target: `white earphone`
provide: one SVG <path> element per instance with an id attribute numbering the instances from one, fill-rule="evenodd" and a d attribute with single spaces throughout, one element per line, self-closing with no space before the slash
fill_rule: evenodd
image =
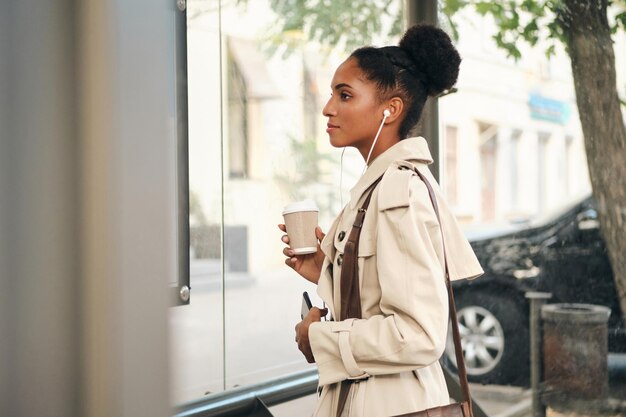
<path id="1" fill-rule="evenodd" d="M 362 175 L 364 174 L 367 168 L 371 154 L 376 143 L 385 121 L 389 116 L 390 118 L 391 113 L 389 109 L 385 109 L 383 112 L 383 119 L 380 125 L 377 133 L 370 149 Z M 339 188 L 340 200 L 341 207 L 343 207 L 342 183 L 343 171 L 343 156 L 346 148 L 344 147 L 342 151 L 341 157 L 340 178 L 340 184 Z"/>
<path id="2" fill-rule="evenodd" d="M 373 150 L 383 127 L 385 121 L 391 114 L 389 109 L 385 109 L 383 112 L 383 118 L 376 135 L 368 154 L 364 171 L 366 170 Z"/>

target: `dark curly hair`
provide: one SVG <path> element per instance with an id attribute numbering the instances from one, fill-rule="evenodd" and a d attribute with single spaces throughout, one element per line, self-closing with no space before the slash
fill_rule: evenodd
<path id="1" fill-rule="evenodd" d="M 447 34 L 442 30 L 434 26 L 421 24 L 408 29 L 400 41 L 398 46 L 392 46 L 377 48 L 369 46 L 357 49 L 349 56 L 355 58 L 368 80 L 375 82 L 379 88 L 380 101 L 395 97 L 400 97 L 406 105 L 406 115 L 400 126 L 399 133 L 401 139 L 408 137 L 411 131 L 419 120 L 425 103 L 428 97 L 438 95 L 445 90 L 451 88 L 456 82 L 458 75 L 461 59 Z"/>

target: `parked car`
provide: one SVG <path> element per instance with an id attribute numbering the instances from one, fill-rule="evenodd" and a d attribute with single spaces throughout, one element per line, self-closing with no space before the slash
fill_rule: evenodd
<path id="1" fill-rule="evenodd" d="M 609 352 L 626 352 L 626 333 L 606 248 L 601 235 L 594 200 L 588 197 L 561 210 L 555 215 L 517 226 L 512 230 L 487 237 L 468 237 L 485 272 L 481 278 L 471 281 L 458 281 L 453 284 L 469 381 L 492 384 L 529 385 L 529 303 L 524 294 L 530 290 L 552 293 L 549 303 L 583 303 L 607 306 L 612 312 L 609 321 Z M 454 371 L 454 348 L 450 338 L 442 363 Z"/>

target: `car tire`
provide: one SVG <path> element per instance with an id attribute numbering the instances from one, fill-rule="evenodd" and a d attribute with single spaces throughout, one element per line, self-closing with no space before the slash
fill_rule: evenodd
<path id="1" fill-rule="evenodd" d="M 489 292 L 473 291 L 456 294 L 456 304 L 464 354 L 469 381 L 486 384 L 529 386 L 529 340 L 528 321 L 525 306 L 518 300 L 505 294 L 499 295 Z M 451 330 L 450 329 L 445 352 L 442 359 L 443 364 L 456 373 L 456 361 Z"/>

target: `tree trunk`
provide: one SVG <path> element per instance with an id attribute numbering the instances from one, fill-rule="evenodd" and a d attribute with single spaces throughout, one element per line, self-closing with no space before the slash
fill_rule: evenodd
<path id="1" fill-rule="evenodd" d="M 623 317 L 626 323 L 626 128 L 620 107 L 616 84 L 615 59 L 607 16 L 607 0 L 564 0 L 562 8 L 558 14 L 557 21 L 563 29 L 571 62 L 577 100 L 577 105 L 585 141 L 585 145 L 593 194 L 597 202 L 601 230 L 607 247 Z"/>

